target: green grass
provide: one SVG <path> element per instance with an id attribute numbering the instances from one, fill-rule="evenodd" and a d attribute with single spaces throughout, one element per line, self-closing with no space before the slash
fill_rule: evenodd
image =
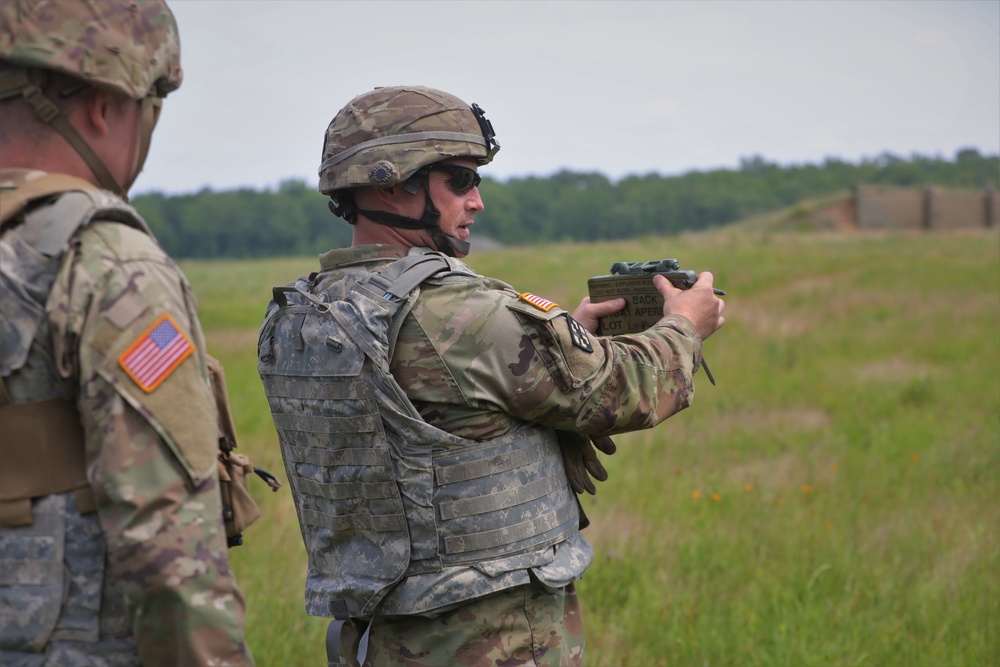
<path id="1" fill-rule="evenodd" d="M 727 293 L 727 325 L 704 346 L 719 386 L 699 380 L 695 405 L 654 430 L 617 437 L 620 452 L 605 460 L 611 479 L 583 501 L 593 524 L 585 531 L 598 555 L 579 585 L 587 630 L 587 667 L 610 665 L 847 667 L 860 666 L 939 667 L 997 665 L 1000 646 L 1000 239 L 995 231 L 964 234 L 783 234 L 745 228 L 706 234 L 606 244 L 507 249 L 471 256 L 472 267 L 573 308 L 585 292 L 586 278 L 606 272 L 612 262 L 677 257 L 685 269 L 712 270 Z M 184 263 L 198 296 L 211 350 L 225 364 L 243 451 L 285 477 L 255 364 L 256 331 L 272 287 L 316 269 L 316 258 L 288 260 Z M 248 638 L 260 665 L 323 665 L 325 621 L 305 616 L 302 593 L 306 559 L 287 487 L 275 494 L 253 485 L 266 516 L 246 532 L 247 545 L 229 553 L 248 602 Z"/>

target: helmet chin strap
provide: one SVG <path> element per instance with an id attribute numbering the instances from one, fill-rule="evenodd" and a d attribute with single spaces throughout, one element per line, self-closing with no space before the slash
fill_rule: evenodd
<path id="1" fill-rule="evenodd" d="M 471 245 L 468 241 L 464 241 L 446 234 L 436 227 L 429 230 L 432 238 L 439 251 L 451 257 L 463 257 L 468 255 L 471 249 Z"/>
<path id="2" fill-rule="evenodd" d="M 44 74 L 38 70 L 27 71 L 21 70 L 12 74 L 9 78 L 15 81 L 15 85 L 20 84 L 20 91 L 24 99 L 33 109 L 37 115 L 63 137 L 87 165 L 101 187 L 111 191 L 123 198 L 127 197 L 126 190 L 119 184 L 103 161 L 70 123 L 55 104 L 45 96 L 42 90 L 45 80 Z"/>
<path id="3" fill-rule="evenodd" d="M 152 135 L 158 120 L 162 102 L 161 98 L 150 95 L 142 99 L 140 114 L 140 142 L 138 158 L 136 168 L 130 180 L 123 187 L 126 194 L 129 190 L 143 169 L 150 148 Z"/>
<path id="4" fill-rule="evenodd" d="M 137 166 L 130 180 L 124 184 L 119 184 L 104 162 L 71 124 L 54 103 L 46 97 L 42 91 L 45 81 L 44 74 L 38 70 L 27 71 L 21 70 L 13 73 L 7 77 L 14 86 L 19 88 L 24 99 L 41 119 L 48 124 L 65 139 L 89 167 L 99 185 L 128 201 L 128 191 L 142 170 L 150 146 L 152 133 L 158 119 L 161 99 L 152 95 L 146 97 L 141 101 L 140 146 Z"/>
<path id="5" fill-rule="evenodd" d="M 470 243 L 448 235 L 441 230 L 439 225 L 440 213 L 436 208 L 430 196 L 429 187 L 429 168 L 425 167 L 418 171 L 403 187 L 405 191 L 412 195 L 416 194 L 420 185 L 424 185 L 425 199 L 425 207 L 420 220 L 389 212 L 365 210 L 360 208 L 356 211 L 374 222 L 401 229 L 417 230 L 426 229 L 438 250 L 448 256 L 454 257 L 468 255 L 471 248 Z"/>

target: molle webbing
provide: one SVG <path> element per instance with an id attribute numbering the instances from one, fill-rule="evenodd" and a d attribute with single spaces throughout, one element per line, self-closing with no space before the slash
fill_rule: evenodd
<path id="1" fill-rule="evenodd" d="M 439 510 L 442 519 L 453 519 L 506 509 L 550 494 L 561 488 L 564 482 L 556 476 L 551 476 L 515 488 L 514 490 L 489 494 L 477 497 L 464 499 L 441 503 Z"/>
<path id="2" fill-rule="evenodd" d="M 68 400 L 60 399 L 13 403 L 0 377 L 0 460 L 3 464 L 0 468 L 0 524 L 10 527 L 32 525 L 31 498 L 74 491 L 79 509 L 84 514 L 95 510 L 95 500 L 86 476 L 84 437 L 76 409 Z"/>
<path id="3" fill-rule="evenodd" d="M 565 487 L 566 478 L 561 468 L 557 473 L 543 476 L 530 473 L 544 457 L 546 451 L 530 441 L 524 441 L 524 446 L 504 454 L 490 455 L 485 459 L 435 467 L 435 479 L 438 486 L 460 485 L 479 478 L 509 479 L 500 486 L 490 484 L 490 493 L 470 496 L 466 490 L 455 494 L 456 499 L 438 502 L 438 513 L 446 533 L 443 539 L 444 554 L 452 559 L 471 552 L 483 552 L 524 541 L 534 542 L 534 546 L 560 541 L 565 535 L 565 526 L 577 518 L 575 505 L 567 504 L 552 506 L 535 518 L 486 530 L 476 530 L 485 515 L 502 513 L 513 508 L 552 497 Z M 455 532 L 447 528 L 453 520 L 469 520 L 463 531 Z"/>
<path id="4" fill-rule="evenodd" d="M 566 477 L 554 436 L 543 430 L 529 428 L 490 440 L 470 444 L 464 447 L 447 447 L 434 455 L 434 497 L 442 563 L 473 563 L 537 549 L 563 541 L 569 531 L 576 527 L 577 507 L 567 489 Z"/>
<path id="5" fill-rule="evenodd" d="M 573 521 L 578 519 L 577 507 L 570 505 L 564 505 L 536 520 L 525 522 L 512 526 L 471 534 L 450 536 L 444 538 L 445 552 L 450 556 L 456 554 L 484 551 L 523 541 L 562 529 L 546 542 L 535 542 L 534 548 L 563 541 L 568 533 Z"/>

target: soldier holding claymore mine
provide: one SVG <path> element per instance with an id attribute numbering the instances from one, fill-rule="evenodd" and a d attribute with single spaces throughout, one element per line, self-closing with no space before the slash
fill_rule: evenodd
<path id="1" fill-rule="evenodd" d="M 625 299 L 583 303 L 571 314 L 549 300 L 476 273 L 463 262 L 476 214 L 483 210 L 478 169 L 492 160 L 500 146 L 482 108 L 439 90 L 418 86 L 376 88 L 351 100 L 333 119 L 325 134 L 319 189 L 331 197 L 331 209 L 353 226 L 353 246 L 324 253 L 317 270 L 274 292 L 260 336 L 258 369 L 271 407 L 309 559 L 305 592 L 307 613 L 335 619 L 327 635 L 330 664 L 412 667 L 416 665 L 581 665 L 585 634 L 575 584 L 593 559 L 593 550 L 579 530 L 585 523 L 576 494 L 595 489 L 590 477 L 607 478 L 593 447 L 612 453 L 610 435 L 652 427 L 690 404 L 703 341 L 723 325 L 723 304 L 713 292 L 711 273 L 702 273 L 690 290 L 679 290 L 661 275 L 652 279 L 664 302 L 660 318 L 646 331 L 628 336 L 596 337 L 597 319 L 623 309 Z"/>

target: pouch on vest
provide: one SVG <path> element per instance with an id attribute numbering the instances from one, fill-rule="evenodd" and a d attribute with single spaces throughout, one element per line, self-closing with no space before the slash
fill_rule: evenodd
<path id="1" fill-rule="evenodd" d="M 247 456 L 233 451 L 237 446 L 235 428 L 230 409 L 223 368 L 220 361 L 206 354 L 212 389 L 219 417 L 219 440 L 218 469 L 224 521 L 226 529 L 228 547 L 243 545 L 242 532 L 261 516 L 261 510 L 249 493 L 247 477 L 254 472 L 263 479 L 274 492 L 281 488 L 281 482 L 271 472 L 255 467 Z"/>

